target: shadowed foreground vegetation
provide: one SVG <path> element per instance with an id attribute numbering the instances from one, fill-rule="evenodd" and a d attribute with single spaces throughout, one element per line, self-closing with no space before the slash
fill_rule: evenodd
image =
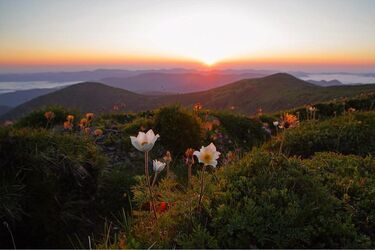
<path id="1" fill-rule="evenodd" d="M 375 113 L 371 94 L 353 99 L 351 104 L 343 100 L 313 105 L 317 110 L 303 108 L 288 112 L 301 116 L 295 126 L 287 126 L 278 119 L 282 113 L 248 117 L 231 112 L 213 111 L 197 108 L 193 111 L 176 106 L 168 106 L 157 110 L 135 113 L 115 113 L 92 117 L 56 107 L 34 111 L 14 124 L 0 127 L 0 166 L 1 170 L 0 199 L 0 246 L 4 248 L 13 248 L 12 237 L 17 248 L 250 248 L 375 248 L 375 242 L 375 139 Z M 132 146 L 130 136 L 150 129 L 161 135 L 150 152 L 150 160 L 157 159 L 162 161 L 167 150 L 172 152 L 169 177 L 162 170 L 152 187 L 153 197 L 149 195 L 144 174 L 144 155 Z M 192 176 L 188 185 L 187 158 L 184 154 L 187 148 L 197 149 L 212 142 L 221 153 L 217 168 L 207 166 L 204 172 L 196 157 L 192 169 Z M 151 211 L 151 199 L 156 204 L 157 221 Z M 75 119 L 63 126 L 68 114 L 73 114 Z M 53 111 L 54 117 L 49 121 L 45 115 L 46 111 Z M 342 108 L 342 112 L 327 111 L 327 107 Z M 285 126 L 280 128 L 273 125 L 276 120 Z M 86 119 L 85 125 L 80 118 Z"/>

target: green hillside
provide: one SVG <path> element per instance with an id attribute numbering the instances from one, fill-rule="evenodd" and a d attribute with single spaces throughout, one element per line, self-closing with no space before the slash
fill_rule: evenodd
<path id="1" fill-rule="evenodd" d="M 142 95 L 121 89 L 115 88 L 99 83 L 88 82 L 77 84 L 49 94 L 36 98 L 17 107 L 2 117 L 4 119 L 9 119 L 16 118 L 37 108 L 50 105 L 61 105 L 68 108 L 73 108 L 85 112 L 94 112 L 99 113 L 113 111 L 114 106 L 119 106 L 122 111 L 142 111 L 155 108 L 166 105 L 179 103 L 185 106 L 192 106 L 196 103 L 201 103 L 205 108 L 218 109 L 229 109 L 233 108 L 237 111 L 247 114 L 254 114 L 258 108 L 262 108 L 264 112 L 270 112 L 297 107 L 310 103 L 325 101 L 345 96 L 354 96 L 362 93 L 366 93 L 375 91 L 375 84 L 351 86 L 320 87 L 301 80 L 285 73 L 279 73 L 265 77 L 254 79 L 246 79 L 206 91 L 198 92 L 187 94 L 181 94 L 162 96 L 152 96 Z"/>
<path id="2" fill-rule="evenodd" d="M 0 248 L 70 248 L 99 249 L 182 248 L 186 249 L 207 248 L 239 249 L 248 248 L 375 248 L 375 143 L 375 126 L 374 95 L 362 95 L 358 97 L 317 104 L 317 116 L 301 119 L 297 126 L 278 130 L 271 125 L 279 117 L 271 113 L 252 117 L 227 111 L 202 110 L 198 112 L 177 106 L 169 106 L 145 112 L 96 114 L 85 126 L 80 120 L 88 117 L 70 110 L 52 107 L 33 112 L 11 125 L 0 126 L 0 167 L 1 171 L 0 194 L 0 217 L 6 230 L 0 230 Z M 145 174 L 145 155 L 133 146 L 130 137 L 151 129 L 160 135 L 149 154 L 149 170 L 155 180 L 151 188 L 147 188 Z M 193 161 L 186 161 L 186 148 L 197 150 L 213 142 L 220 153 L 216 167 L 202 165 L 194 155 Z M 171 152 L 170 164 L 156 176 L 153 171 L 152 160 L 166 161 L 167 150 Z M 69 114 L 73 116 L 70 127 L 62 127 Z M 47 121 L 45 111 L 54 111 L 54 117 Z M 151 207 L 152 202 L 156 208 L 156 219 Z M 188 173 L 189 163 L 192 169 L 190 179 Z M 13 244 L 9 231 L 15 235 Z M 343 105 L 347 111 L 341 112 Z M 336 112 L 330 112 L 331 106 Z"/>

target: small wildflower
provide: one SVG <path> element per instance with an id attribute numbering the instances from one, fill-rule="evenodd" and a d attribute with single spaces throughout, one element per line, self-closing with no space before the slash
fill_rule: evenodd
<path id="1" fill-rule="evenodd" d="M 167 151 L 164 157 L 163 158 L 164 161 L 168 164 L 172 161 L 172 157 L 170 151 Z"/>
<path id="2" fill-rule="evenodd" d="M 202 109 L 202 107 L 201 103 L 196 103 L 193 108 L 195 110 L 193 111 L 198 111 Z"/>
<path id="3" fill-rule="evenodd" d="M 88 127 L 84 129 L 85 134 L 90 134 L 91 133 L 91 129 Z"/>
<path id="4" fill-rule="evenodd" d="M 227 158 L 227 162 L 231 162 L 235 160 L 236 159 L 236 155 L 233 151 L 229 151 L 226 156 Z"/>
<path id="5" fill-rule="evenodd" d="M 275 127 L 278 127 L 279 123 L 278 121 L 274 121 L 273 124 Z"/>
<path id="6" fill-rule="evenodd" d="M 158 211 L 161 213 L 165 212 L 168 208 L 168 203 L 164 201 L 160 202 L 160 203 Z"/>
<path id="7" fill-rule="evenodd" d="M 166 164 L 167 163 L 160 162 L 162 161 L 154 160 L 153 161 L 153 170 L 158 173 L 159 173 L 165 168 Z"/>
<path id="8" fill-rule="evenodd" d="M 154 144 L 159 137 L 161 137 L 157 134 L 156 136 L 153 131 L 154 130 L 149 130 L 147 133 L 141 132 L 138 133 L 137 137 L 131 136 L 130 135 L 132 145 L 138 150 L 143 152 L 147 152 L 151 150 L 153 148 Z"/>
<path id="9" fill-rule="evenodd" d="M 352 113 L 356 111 L 356 109 L 354 108 L 349 108 L 348 111 L 350 113 Z"/>
<path id="10" fill-rule="evenodd" d="M 68 115 L 66 119 L 67 119 L 68 122 L 72 123 L 74 119 L 74 116 L 72 115 Z"/>
<path id="11" fill-rule="evenodd" d="M 203 147 L 199 150 L 201 151 L 195 151 L 193 154 L 198 157 L 199 162 L 204 164 L 206 166 L 210 165 L 214 167 L 218 166 L 217 165 L 217 159 L 219 158 L 220 154 L 220 152 L 216 151 L 216 148 L 214 144 L 212 143 L 205 147 L 201 146 Z"/>
<path id="12" fill-rule="evenodd" d="M 73 126 L 71 122 L 67 121 L 65 121 L 63 125 L 63 126 L 65 130 L 72 130 Z"/>
<path id="13" fill-rule="evenodd" d="M 209 121 L 202 124 L 202 126 L 203 128 L 209 131 L 211 131 L 213 129 L 213 125 L 215 125 L 211 122 Z"/>
<path id="14" fill-rule="evenodd" d="M 185 152 L 185 161 L 186 165 L 190 165 L 194 164 L 194 149 L 190 148 L 188 148 Z"/>
<path id="15" fill-rule="evenodd" d="M 87 121 L 90 122 L 92 121 L 94 117 L 94 113 L 86 113 L 85 118 L 86 116 Z"/>
<path id="16" fill-rule="evenodd" d="M 49 121 L 50 121 L 54 119 L 55 117 L 55 113 L 51 111 L 46 111 L 44 115 L 48 122 Z"/>
<path id="17" fill-rule="evenodd" d="M 79 125 L 81 129 L 85 129 L 86 128 L 88 124 L 88 120 L 86 118 L 82 118 L 79 123 Z"/>
<path id="18" fill-rule="evenodd" d="M 295 127 L 299 125 L 299 121 L 297 117 L 294 115 L 286 113 L 283 118 L 282 121 L 282 127 L 287 129 L 290 128 Z"/>
<path id="19" fill-rule="evenodd" d="M 103 131 L 101 129 L 97 129 L 94 131 L 94 135 L 97 137 L 99 137 L 103 135 Z"/>

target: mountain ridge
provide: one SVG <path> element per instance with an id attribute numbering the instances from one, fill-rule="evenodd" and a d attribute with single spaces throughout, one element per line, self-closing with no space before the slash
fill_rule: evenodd
<path id="1" fill-rule="evenodd" d="M 375 91 L 375 85 L 321 87 L 304 81 L 286 73 L 278 73 L 266 77 L 251 79 L 245 79 L 212 89 L 203 91 L 185 94 L 175 94 L 163 96 L 149 96 L 136 93 L 118 88 L 111 87 L 101 83 L 93 82 L 86 82 L 73 85 L 57 91 L 34 99 L 19 106 L 2 116 L 2 119 L 11 119 L 16 118 L 34 109 L 49 105 L 56 104 L 86 112 L 106 112 L 113 111 L 115 106 L 121 106 L 123 111 L 143 111 L 148 109 L 152 109 L 167 105 L 179 103 L 184 106 L 192 106 L 196 103 L 201 103 L 204 108 L 217 109 L 229 109 L 248 114 L 254 114 L 258 108 L 262 108 L 266 112 L 270 112 L 297 107 L 310 103 L 324 101 L 345 96 L 352 96 L 357 95 L 363 92 Z"/>

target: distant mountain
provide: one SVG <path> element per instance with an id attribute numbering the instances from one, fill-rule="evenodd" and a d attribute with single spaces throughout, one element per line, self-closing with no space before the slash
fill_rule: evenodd
<path id="1" fill-rule="evenodd" d="M 33 99 L 39 96 L 41 96 L 52 92 L 58 90 L 57 88 L 49 88 L 47 89 L 34 89 L 17 91 L 9 93 L 1 94 L 0 95 L 0 105 L 4 105 L 14 107 L 19 105 L 25 102 Z"/>
<path id="2" fill-rule="evenodd" d="M 320 86 L 326 87 L 331 86 L 338 86 L 343 85 L 343 83 L 335 79 L 333 80 L 328 80 L 330 81 L 322 80 L 319 81 L 315 80 L 307 80 L 307 82 Z"/>
<path id="3" fill-rule="evenodd" d="M 10 110 L 12 109 L 12 108 L 8 106 L 0 105 L 0 115 L 2 115 L 6 113 Z"/>
<path id="4" fill-rule="evenodd" d="M 47 72 L 25 73 L 6 73 L 0 74 L 0 82 L 14 82 L 37 81 L 63 82 L 74 81 L 97 81 L 104 78 L 125 78 L 143 74 L 152 73 L 179 74 L 193 73 L 206 74 L 245 74 L 249 73 L 261 75 L 268 75 L 275 72 L 271 71 L 246 69 L 236 70 L 229 69 L 223 70 L 199 70 L 193 69 L 175 68 L 170 69 L 142 70 L 134 70 L 112 69 L 102 69 L 82 71 L 68 72 Z"/>
<path id="5" fill-rule="evenodd" d="M 140 95 L 126 90 L 115 88 L 100 83 L 92 82 L 84 82 L 78 84 L 72 85 L 60 90 L 36 98 L 18 106 L 5 115 L 5 119 L 12 119 L 29 112 L 37 108 L 49 105 L 60 105 L 66 107 L 83 111 L 89 111 L 98 112 L 109 111 L 113 109 L 114 105 L 126 104 L 126 109 L 136 111 L 146 109 L 149 107 L 150 99 L 152 97 Z"/>
<path id="6" fill-rule="evenodd" d="M 132 92 L 98 83 L 89 82 L 73 85 L 49 94 L 38 97 L 15 108 L 3 116 L 2 119 L 16 118 L 34 109 L 48 105 L 57 104 L 71 108 L 75 108 L 85 112 L 89 111 L 96 112 L 106 112 L 112 110 L 114 106 L 120 104 L 125 107 L 124 111 L 138 111 L 156 108 L 165 105 L 179 103 L 185 106 L 191 106 L 199 101 L 205 108 L 220 109 L 228 109 L 233 108 L 237 111 L 249 114 L 254 114 L 260 106 L 265 112 L 269 112 L 296 107 L 310 103 L 314 103 L 344 96 L 352 96 L 357 95 L 363 92 L 375 92 L 375 85 L 345 86 L 322 87 L 307 82 L 285 73 L 278 73 L 273 75 L 261 78 L 253 79 L 245 79 L 220 87 L 205 91 L 186 94 L 180 94 L 161 96 L 150 96 L 138 94 Z"/>
<path id="7" fill-rule="evenodd" d="M 211 74 L 195 73 L 147 73 L 127 78 L 114 78 L 116 77 L 100 79 L 101 82 L 111 86 L 120 88 L 139 93 L 156 92 L 162 93 L 163 92 L 167 92 L 184 93 L 201 91 L 211 89 L 217 87 L 246 78 L 256 78 L 265 76 L 264 74 L 258 73 L 230 74 L 210 73 Z"/>

